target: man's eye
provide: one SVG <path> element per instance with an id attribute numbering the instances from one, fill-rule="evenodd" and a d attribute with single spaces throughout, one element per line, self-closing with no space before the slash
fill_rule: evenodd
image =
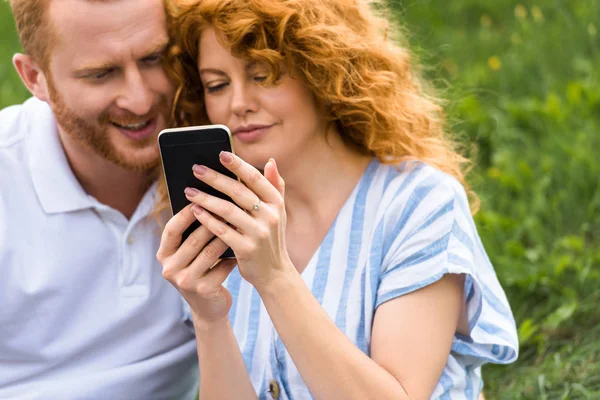
<path id="1" fill-rule="evenodd" d="M 88 75 L 88 79 L 89 78 L 96 81 L 102 80 L 108 77 L 113 71 L 114 70 L 102 70 L 104 71 L 99 71 Z"/>
<path id="2" fill-rule="evenodd" d="M 150 65 L 154 65 L 157 64 L 161 62 L 163 58 L 163 55 L 161 54 L 155 54 L 144 58 L 143 61 L 145 63 Z"/>
<path id="3" fill-rule="evenodd" d="M 221 90 L 227 86 L 227 83 L 222 83 L 220 84 L 219 84 L 211 86 L 207 86 L 206 89 L 208 93 L 213 93 L 217 92 Z"/>

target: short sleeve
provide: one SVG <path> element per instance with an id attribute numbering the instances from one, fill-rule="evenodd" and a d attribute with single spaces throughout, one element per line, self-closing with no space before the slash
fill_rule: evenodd
<path id="1" fill-rule="evenodd" d="M 406 196 L 397 198 L 386 212 L 385 231 L 387 241 L 376 298 L 376 307 L 387 301 L 420 289 L 437 281 L 447 274 L 465 274 L 465 299 L 470 332 L 468 336 L 456 335 L 453 342 L 452 351 L 479 359 L 481 363 L 510 363 L 518 357 L 518 342 L 515 323 L 508 301 L 482 245 L 471 215 L 466 194 L 461 184 L 452 177 L 429 167 L 425 177 L 417 180 Z"/>

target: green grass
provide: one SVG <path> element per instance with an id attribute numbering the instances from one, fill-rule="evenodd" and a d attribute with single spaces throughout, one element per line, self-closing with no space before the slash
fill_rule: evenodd
<path id="1" fill-rule="evenodd" d="M 475 163 L 470 179 L 481 199 L 482 207 L 476 218 L 482 239 L 509 298 L 518 323 L 521 348 L 519 361 L 509 366 L 484 366 L 485 388 L 487 399 L 600 399 L 600 275 L 600 2 L 595 0 L 542 0 L 535 2 L 506 0 L 394 1 L 392 5 L 399 19 L 406 27 L 410 42 L 427 69 L 425 74 L 448 100 L 447 110 L 453 129 L 461 138 Z M 7 3 L 0 1 L 0 107 L 20 102 L 28 97 L 10 64 L 11 55 L 19 49 Z"/>

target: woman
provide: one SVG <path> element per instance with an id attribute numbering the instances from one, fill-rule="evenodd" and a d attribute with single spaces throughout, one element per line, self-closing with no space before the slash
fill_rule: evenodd
<path id="1" fill-rule="evenodd" d="M 197 178 L 232 197 L 234 204 L 189 188 L 185 192 L 192 205 L 173 217 L 166 226 L 157 256 L 164 267 L 163 275 L 182 293 L 189 304 L 197 339 L 201 375 L 200 398 L 367 399 L 477 398 L 482 388 L 480 366 L 486 362 L 507 363 L 517 359 L 517 336 L 511 310 L 479 239 L 470 211 L 462 166 L 465 162 L 444 134 L 440 106 L 424 94 L 407 50 L 388 41 L 388 28 L 370 7 L 355 0 L 195 0 L 178 2 L 172 11 L 171 31 L 174 38 L 170 64 L 179 89 L 174 116 L 179 124 L 226 124 L 232 131 L 236 154 L 221 153 L 221 160 L 245 185 L 199 165 L 193 167 Z M 196 218 L 203 225 L 182 244 L 180 235 Z M 236 253 L 236 260 L 217 261 L 228 246 Z"/>

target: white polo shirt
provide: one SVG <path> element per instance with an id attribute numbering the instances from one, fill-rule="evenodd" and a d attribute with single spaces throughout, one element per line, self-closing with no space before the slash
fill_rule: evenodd
<path id="1" fill-rule="evenodd" d="M 195 342 L 192 330 L 183 321 L 183 309 L 181 296 L 161 275 L 161 267 L 155 257 L 160 237 L 158 225 L 150 214 L 154 203 L 155 185 L 147 192 L 130 221 L 117 211 L 100 203 L 84 191 L 72 173 L 57 134 L 55 121 L 48 104 L 31 98 L 23 104 L 0 111 L 0 399 L 127 399 L 192 399 L 196 391 L 198 373 Z"/>

